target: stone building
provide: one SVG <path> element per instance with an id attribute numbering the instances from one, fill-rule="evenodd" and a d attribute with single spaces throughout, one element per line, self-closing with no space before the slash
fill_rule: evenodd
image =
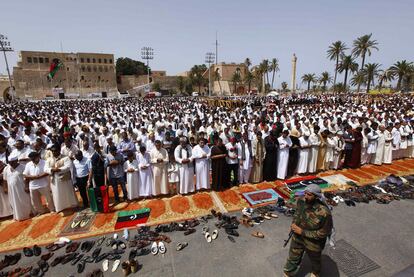
<path id="1" fill-rule="evenodd" d="M 239 95 L 247 93 L 245 86 L 243 81 L 247 72 L 247 66 L 243 63 L 238 64 L 236 63 L 226 63 L 222 62 L 217 64 L 212 64 L 210 68 L 211 72 L 212 93 L 215 95 L 229 95 L 234 94 Z M 240 81 L 236 85 L 233 81 L 233 75 L 236 73 L 240 75 Z M 209 76 L 208 69 L 203 75 L 207 80 Z M 217 80 L 215 77 L 216 70 L 219 74 L 221 80 Z"/>
<path id="2" fill-rule="evenodd" d="M 17 66 L 13 68 L 14 84 L 17 98 L 36 99 L 42 99 L 49 96 L 56 96 L 56 92 L 63 92 L 66 98 L 75 97 L 93 97 L 106 95 L 109 96 L 115 96 L 117 92 L 116 76 L 115 71 L 114 58 L 113 54 L 89 53 L 67 53 L 51 52 L 29 51 L 20 51 Z M 59 59 L 62 65 L 50 81 L 47 77 L 51 64 L 54 59 Z"/>
<path id="3" fill-rule="evenodd" d="M 0 99 L 4 100 L 9 92 L 10 88 L 10 83 L 7 75 L 0 75 Z"/>

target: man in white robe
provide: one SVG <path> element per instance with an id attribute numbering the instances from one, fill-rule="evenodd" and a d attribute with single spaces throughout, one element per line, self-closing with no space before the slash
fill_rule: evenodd
<path id="1" fill-rule="evenodd" d="M 155 146 L 150 152 L 151 161 L 153 172 L 154 179 L 153 180 L 152 193 L 155 197 L 160 194 L 164 194 L 165 195 L 169 193 L 168 178 L 168 165 L 169 159 L 167 151 L 162 147 L 161 141 L 157 140 L 155 142 Z"/>
<path id="2" fill-rule="evenodd" d="M 391 132 L 393 140 L 392 143 L 392 159 L 399 159 L 400 157 L 400 150 L 401 138 L 401 134 L 399 130 L 400 129 L 400 125 L 399 121 L 396 121 L 394 127 Z"/>
<path id="3" fill-rule="evenodd" d="M 383 163 L 386 164 L 391 164 L 392 162 L 393 144 L 392 146 L 393 141 L 392 128 L 394 128 L 390 124 L 384 132 L 384 140 L 385 138 L 384 148 Z"/>
<path id="4" fill-rule="evenodd" d="M 190 145 L 189 146 L 186 137 L 180 137 L 180 145 L 177 146 L 174 151 L 174 157 L 176 161 L 179 165 L 179 183 L 180 183 L 178 192 L 181 194 L 185 194 L 190 193 L 195 191 L 194 182 L 194 169 L 192 153 L 192 149 Z"/>
<path id="5" fill-rule="evenodd" d="M 137 159 L 139 167 L 140 182 L 139 195 L 139 196 L 143 197 L 147 197 L 152 195 L 153 178 L 153 174 L 150 155 L 146 150 L 145 146 L 141 146 L 139 149 L 139 153 L 137 155 Z"/>
<path id="6" fill-rule="evenodd" d="M 71 173 L 72 163 L 69 157 L 63 157 L 61 154 L 61 150 L 58 145 L 54 145 L 51 149 L 53 156 L 46 160 L 45 171 L 46 173 L 50 174 L 51 187 L 53 200 L 56 208 L 56 212 L 59 212 L 69 208 L 74 208 L 78 206 L 78 201 L 74 190 Z"/>
<path id="7" fill-rule="evenodd" d="M 303 135 L 299 139 L 300 148 L 299 151 L 299 157 L 297 171 L 298 174 L 303 174 L 307 173 L 309 161 L 309 154 L 311 146 L 310 140 L 309 139 L 309 135 L 310 135 L 309 131 L 305 131 Z"/>
<path id="8" fill-rule="evenodd" d="M 385 127 L 384 125 L 380 125 L 379 128 L 380 129 L 376 131 L 378 138 L 377 143 L 377 147 L 376 152 L 373 159 L 373 164 L 377 165 L 381 165 L 383 162 L 384 153 L 385 141 L 385 135 L 384 130 L 385 132 Z"/>
<path id="9" fill-rule="evenodd" d="M 12 207 L 7 194 L 7 186 L 3 181 L 3 174 L 0 174 L 0 218 L 5 217 L 11 216 L 13 213 Z M 0 156 L 0 172 L 5 170 L 6 166 L 6 147 L 7 146 L 2 143 L 0 146 L 2 152 Z M 17 155 L 14 156 L 17 157 Z"/>
<path id="10" fill-rule="evenodd" d="M 210 161 L 211 152 L 209 147 L 205 143 L 205 138 L 199 138 L 199 144 L 195 146 L 192 151 L 192 157 L 195 161 L 196 181 L 196 190 L 206 189 L 210 189 Z"/>
<path id="11" fill-rule="evenodd" d="M 399 129 L 399 130 L 401 137 L 399 156 L 399 158 L 404 158 L 408 157 L 408 141 L 409 131 L 407 127 L 406 129 L 407 123 L 404 121 L 403 121 Z"/>
<path id="12" fill-rule="evenodd" d="M 25 185 L 23 174 L 25 167 L 18 162 L 18 156 L 9 156 L 9 165 L 4 169 L 3 174 L 3 180 L 7 183 L 9 200 L 7 203 L 10 203 L 13 211 L 13 219 L 19 221 L 24 220 L 29 218 L 32 212 L 32 208 L 30 198 L 29 189 L 28 185 Z"/>
<path id="13" fill-rule="evenodd" d="M 251 142 L 248 137 L 248 133 L 243 133 L 243 136 L 241 141 L 237 143 L 239 164 L 239 183 L 241 184 L 248 183 L 249 181 L 251 171 L 253 164 L 253 152 Z"/>
<path id="14" fill-rule="evenodd" d="M 315 173 L 316 171 L 317 164 L 318 158 L 319 147 L 321 143 L 320 138 L 318 134 L 319 130 L 319 126 L 315 126 L 314 129 L 309 138 L 311 147 L 310 149 L 309 156 L 308 160 L 309 158 L 308 172 L 311 173 Z"/>
<path id="15" fill-rule="evenodd" d="M 283 180 L 285 179 L 287 172 L 288 163 L 289 157 L 289 149 L 292 145 L 292 142 L 289 136 L 289 132 L 286 128 L 278 139 L 279 146 L 278 157 L 278 159 L 277 178 Z"/>
<path id="16" fill-rule="evenodd" d="M 124 164 L 124 171 L 126 175 L 126 182 L 128 198 L 130 201 L 139 197 L 139 189 L 140 185 L 139 172 L 139 165 L 137 160 L 136 160 L 134 152 L 130 151 L 128 152 L 127 153 L 127 159 Z"/>
<path id="17" fill-rule="evenodd" d="M 336 131 L 336 136 L 333 138 L 335 145 L 333 152 L 333 161 L 331 162 L 330 169 L 337 169 L 340 167 L 340 163 L 342 155 L 342 151 L 344 150 L 344 142 L 342 137 L 343 133 L 342 131 L 338 131 L 337 133 Z"/>

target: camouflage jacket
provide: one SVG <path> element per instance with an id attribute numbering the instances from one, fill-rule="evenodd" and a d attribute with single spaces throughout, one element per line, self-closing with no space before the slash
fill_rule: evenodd
<path id="1" fill-rule="evenodd" d="M 298 226 L 303 229 L 302 235 L 294 235 L 294 239 L 297 241 L 303 242 L 306 248 L 312 251 L 321 251 L 324 247 L 327 238 L 331 233 L 332 227 L 333 229 L 333 224 L 331 212 L 327 205 L 318 200 L 315 201 L 312 205 L 308 205 L 302 198 L 297 201 L 297 206 L 293 221 Z"/>

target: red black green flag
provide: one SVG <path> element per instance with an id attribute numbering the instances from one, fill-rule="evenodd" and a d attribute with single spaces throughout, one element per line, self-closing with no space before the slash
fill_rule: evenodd
<path id="1" fill-rule="evenodd" d="M 56 73 L 63 65 L 63 64 L 59 59 L 55 58 L 56 59 L 53 59 L 51 64 L 50 65 L 49 72 L 47 76 L 47 78 L 49 81 L 52 80 Z"/>

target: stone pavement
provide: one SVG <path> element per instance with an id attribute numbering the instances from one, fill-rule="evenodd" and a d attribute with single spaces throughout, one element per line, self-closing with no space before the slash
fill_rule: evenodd
<path id="1" fill-rule="evenodd" d="M 138 257 L 138 261 L 142 266 L 141 270 L 133 276 L 161 276 L 166 277 L 203 276 L 282 276 L 282 269 L 288 253 L 288 248 L 282 248 L 284 239 L 287 238 L 291 219 L 282 215 L 277 219 L 266 221 L 257 227 L 249 228 L 240 225 L 240 237 L 236 238 L 236 243 L 230 242 L 224 233 L 220 232 L 218 239 L 210 244 L 206 242 L 201 232 L 202 225 L 197 226 L 197 232 L 186 237 L 181 232 L 167 233 L 173 241 L 167 245 L 167 252 L 164 256 L 151 254 L 142 257 Z M 341 204 L 333 209 L 334 224 L 337 232 L 336 239 L 344 239 L 361 252 L 380 266 L 377 270 L 362 275 L 368 277 L 382 277 L 391 276 L 411 265 L 414 261 L 414 243 L 413 239 L 414 221 L 414 200 L 400 200 L 384 205 L 373 202 L 369 204 L 359 204 L 355 207 L 351 207 Z M 84 276 L 100 266 L 100 264 L 87 264 L 84 274 L 77 274 L 75 266 L 68 265 L 60 266 L 50 269 L 45 276 Z M 331 257 L 324 255 L 322 276 L 332 277 L 339 276 L 346 276 Z M 307 276 L 310 268 L 309 262 L 305 257 L 304 264 L 297 276 Z M 188 241 L 189 246 L 178 253 L 175 249 L 176 242 Z M 38 258 L 25 258 L 18 263 L 21 268 L 35 262 Z M 265 238 L 260 240 L 249 235 L 254 229 L 265 233 Z M 122 276 L 121 267 L 114 273 L 105 273 L 105 276 Z M 215 219 L 206 224 L 212 229 L 214 225 Z M 122 257 L 127 260 L 128 251 Z M 131 230 L 131 235 L 136 234 L 136 230 Z M 54 255 L 62 253 L 62 248 Z"/>

